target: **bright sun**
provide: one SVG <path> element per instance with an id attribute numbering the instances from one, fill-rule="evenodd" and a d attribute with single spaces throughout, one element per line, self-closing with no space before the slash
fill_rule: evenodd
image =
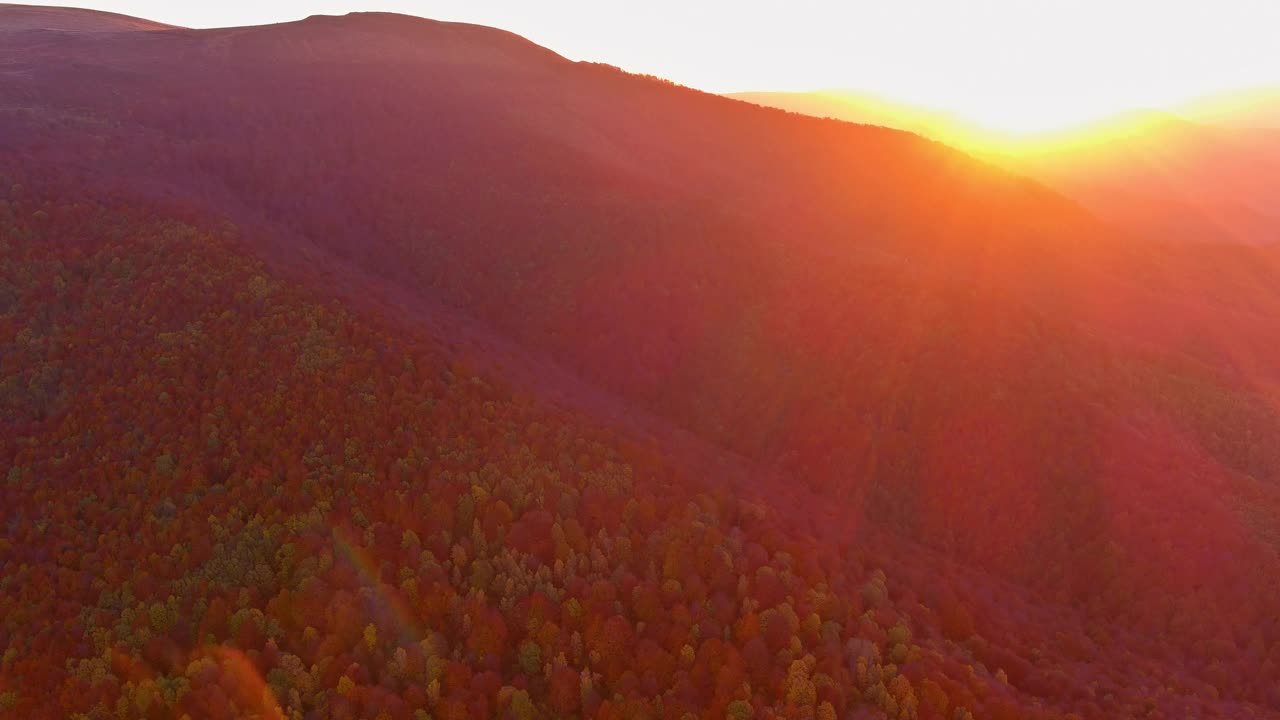
<path id="1" fill-rule="evenodd" d="M 1049 87 L 1030 78 L 1010 83 L 1006 77 L 1005 82 L 954 88 L 944 87 L 923 88 L 913 93 L 886 91 L 875 95 L 888 113 L 904 112 L 928 119 L 925 124 L 934 132 L 965 139 L 968 144 L 1026 144 L 1040 139 L 1051 138 L 1107 123 L 1120 116 L 1146 110 L 1176 108 L 1198 97 L 1195 91 L 1140 92 L 1124 84 L 1079 86 L 1064 82 Z"/>
<path id="2" fill-rule="evenodd" d="M 952 112 L 962 120 L 966 120 L 976 126 L 989 131 L 1019 137 L 1023 137 L 1064 130 L 1092 123 L 1126 109 L 1122 106 L 1106 108 L 1057 107 L 1053 105 L 1017 97 L 1005 98 L 995 98 L 979 103 L 968 103 L 954 108 Z"/>
<path id="3" fill-rule="evenodd" d="M 1085 143 L 1131 134 L 1144 129 L 1149 122 L 1158 121 L 1160 114 L 1131 111 L 1122 104 L 1076 104 L 1068 106 L 1062 100 L 1023 94 L 954 97 L 948 105 L 928 105 L 921 101 L 889 95 L 871 95 L 855 91 L 830 90 L 809 94 L 802 93 L 781 104 L 789 109 L 908 130 L 972 152 L 1006 155 L 1057 151 Z"/>

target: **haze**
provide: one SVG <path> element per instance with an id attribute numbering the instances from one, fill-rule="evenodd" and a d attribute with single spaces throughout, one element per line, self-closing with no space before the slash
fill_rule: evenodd
<path id="1" fill-rule="evenodd" d="M 1102 14 L 986 5 L 978 17 L 947 10 L 764 10 L 693 2 L 687 7 L 377 5 L 463 23 L 323 3 L 206 10 L 121 3 L 113 9 L 152 17 L 0 3 L 0 720 L 1280 720 L 1280 139 L 1280 91 L 1228 94 L 1231 85 L 1269 83 L 1260 32 L 1275 25 L 1274 10 L 1237 4 L 1204 16 L 1152 6 Z M 1021 130 L 1212 90 L 1217 101 L 1020 136 L 977 128 L 962 112 Z M 679 85 L 760 91 L 731 97 Z M 768 92 L 837 84 L 848 92 Z"/>
<path id="2" fill-rule="evenodd" d="M 582 0 L 531 3 L 514 0 L 458 3 L 427 0 L 339 0 L 248 3 L 173 3 L 160 0 L 85 1 L 65 4 L 105 9 L 191 27 L 242 25 L 292 20 L 314 14 L 382 10 L 496 26 L 516 32 L 571 58 L 609 62 L 634 72 L 649 73 L 712 92 L 849 88 L 904 102 L 950 111 L 998 131 L 1028 132 L 1067 127 L 1129 109 L 1171 107 L 1201 95 L 1280 82 L 1280 47 L 1271 36 L 1280 24 L 1280 5 L 1266 0 L 1230 0 L 1212 3 L 1167 3 L 1156 0 L 1057 2 L 1010 0 L 833 3 L 804 0 L 794 3 L 657 0 L 645 3 L 594 2 Z"/>

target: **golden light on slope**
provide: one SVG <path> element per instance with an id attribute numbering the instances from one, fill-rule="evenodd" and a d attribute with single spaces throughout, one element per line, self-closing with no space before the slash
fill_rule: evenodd
<path id="1" fill-rule="evenodd" d="M 270 3 L 177 3 L 161 0 L 45 0 L 57 4 L 92 6 L 194 27 L 275 22 L 320 13 L 379 10 L 494 26 L 521 34 L 572 59 L 604 62 L 712 92 L 757 91 L 811 91 L 817 88 L 848 88 L 910 106 L 910 128 L 973 151 L 1023 152 L 1077 139 L 1081 132 L 1116 132 L 1107 119 L 1140 109 L 1171 109 L 1193 98 L 1248 87 L 1280 85 L 1280 46 L 1273 37 L 1280 24 L 1280 3 L 1275 0 L 1220 0 L 1198 3 L 1157 0 L 916 0 L 912 2 L 847 2 L 812 0 L 779 3 L 750 0 L 662 0 L 625 4 L 580 0 L 540 3 L 517 0 L 459 3 L 449 0 L 282 0 Z"/>
<path id="2" fill-rule="evenodd" d="M 1259 127 L 1275 119 L 1263 113 L 1273 112 L 1280 93 L 1271 87 L 1166 103 L 1161 110 L 1146 108 L 1122 108 L 1109 112 L 1083 113 L 1052 113 L 993 106 L 992 117 L 1001 116 L 1003 121 L 967 120 L 963 114 L 934 113 L 929 115 L 931 122 L 926 125 L 918 123 L 913 127 L 900 114 L 898 127 L 909 129 L 980 155 L 1029 156 L 1065 155 L 1114 142 L 1170 133 L 1195 123 L 1226 126 Z"/>
<path id="3" fill-rule="evenodd" d="M 872 113 L 886 125 L 911 130 L 972 152 L 1025 155 L 1059 153 L 1146 135 L 1186 122 L 1243 127 L 1267 127 L 1279 120 L 1280 91 L 1275 88 L 1254 88 L 1198 97 L 1194 96 L 1145 106 L 1124 105 L 1118 99 L 1115 106 L 1068 108 L 1016 98 L 994 98 L 958 103 L 954 111 L 921 109 L 884 100 L 858 99 L 859 109 Z M 839 101 L 841 93 L 821 93 L 826 99 Z"/>
<path id="4" fill-rule="evenodd" d="M 1093 112 L 1060 112 L 1056 110 L 995 102 L 985 111 L 955 111 L 924 107 L 849 91 L 824 91 L 810 94 L 802 93 L 759 96 L 764 104 L 778 104 L 793 111 L 906 130 L 979 155 L 1039 155 L 1063 152 L 1148 133 L 1168 124 L 1174 118 L 1167 114 L 1155 111 L 1108 112 L 1100 109 Z"/>
<path id="5" fill-rule="evenodd" d="M 796 0 L 786 3 L 757 0 L 652 0 L 642 3 L 602 3 L 597 0 L 561 0 L 551 3 L 508 0 L 462 3 L 451 0 L 282 0 L 266 3 L 176 3 L 169 0 L 44 0 L 56 5 L 91 6 L 192 27 L 239 25 L 297 19 L 315 13 L 339 14 L 357 10 L 379 10 L 495 26 L 521 34 L 570 58 L 605 62 L 713 92 L 764 91 L 854 88 L 953 113 L 989 130 L 1019 134 L 1076 126 L 1119 112 L 1140 108 L 1165 108 L 1190 96 L 1280 83 L 1280 45 L 1274 37 L 1280 24 L 1280 3 L 1273 0 L 1217 0 L 1208 3 L 1149 0 L 915 0 L 911 2 L 841 2 L 837 0 Z"/>
<path id="6" fill-rule="evenodd" d="M 970 126 L 973 130 L 1014 139 L 1052 134 L 1098 122 L 1121 111 L 1133 109 L 1118 100 L 1114 103 L 1100 101 L 1092 105 L 1072 105 L 1015 95 L 993 94 L 959 99 L 947 109 L 947 113 L 955 118 L 958 124 Z"/>

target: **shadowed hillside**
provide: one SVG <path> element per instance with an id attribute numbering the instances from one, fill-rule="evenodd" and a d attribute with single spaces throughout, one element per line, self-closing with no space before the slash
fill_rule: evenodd
<path id="1" fill-rule="evenodd" d="M 246 662 L 282 707 L 255 710 L 317 717 L 430 716 L 816 716 L 967 717 L 1266 717 L 1280 706 L 1277 513 L 1280 509 L 1278 258 L 1266 247 L 1188 245 L 1115 229 L 1044 185 L 910 133 L 788 114 L 565 58 L 504 31 L 380 13 L 261 27 L 145 33 L 11 32 L 0 50 L 0 166 L 6 175 L 5 356 L 0 455 L 11 467 L 6 503 L 23 509 L 0 536 L 28 572 L 3 590 L 14 618 L 65 617 L 48 631 L 6 625 L 15 712 L 34 713 L 32 698 L 55 691 L 67 712 L 115 705 L 122 717 L 147 716 L 153 692 L 173 714 L 247 712 L 233 675 Z M 146 522 L 147 539 L 111 535 L 113 558 L 147 558 L 146 581 L 98 569 L 71 536 L 42 549 L 51 514 L 93 538 Z M 19 26 L 32 10 L 0 7 L 0 28 Z M 294 559 L 266 552 L 294 537 Z M 178 677 L 203 694 L 181 702 Z M 55 481 L 76 492 L 51 498 Z"/>

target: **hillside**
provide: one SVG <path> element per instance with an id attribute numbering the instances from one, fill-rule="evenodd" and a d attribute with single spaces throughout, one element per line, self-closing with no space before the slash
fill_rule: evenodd
<path id="1" fill-rule="evenodd" d="M 1002 161 L 1061 190 L 1120 227 L 1152 237 L 1198 242 L 1274 243 L 1280 240 L 1280 213 L 1274 205 L 1274 189 L 1280 181 L 1280 133 L 1263 129 L 1225 128 L 1189 122 L 1162 112 L 1113 119 L 1111 127 L 1094 129 L 1100 138 L 1071 141 Z"/>
<path id="2" fill-rule="evenodd" d="M 1179 110 L 1180 114 L 1195 121 L 1209 124 L 1248 129 L 1280 129 L 1280 89 L 1263 87 L 1214 95 L 1189 104 Z"/>
<path id="3" fill-rule="evenodd" d="M 14 32 L 0 49 L 0 191 L 4 191 L 0 458 L 8 464 L 3 535 L 4 702 L 14 718 L 112 711 L 120 717 L 306 716 L 708 717 L 1273 717 L 1280 709 L 1279 415 L 1276 397 L 1280 260 L 1268 247 L 1172 243 L 1114 229 L 1046 186 L 909 133 L 792 115 L 561 57 L 504 31 L 379 13 L 261 27 L 149 33 Z"/>
<path id="4" fill-rule="evenodd" d="M 39 30 L 66 32 L 122 32 L 173 29 L 170 25 L 114 13 L 71 8 L 20 5 L 0 3 L 0 32 L 21 32 Z"/>
<path id="5" fill-rule="evenodd" d="M 991 132 L 947 113 L 906 106 L 850 92 L 834 91 L 809 93 L 765 92 L 732 94 L 735 99 L 804 114 L 901 129 L 952 144 L 1009 170 L 1032 177 L 1078 202 L 1117 229 L 1152 239 L 1193 242 L 1272 243 L 1280 239 L 1280 215 L 1275 208 L 1273 188 L 1280 182 L 1280 133 L 1268 125 L 1268 95 L 1260 93 L 1242 98 L 1221 98 L 1184 109 L 1187 117 L 1154 111 L 1129 113 L 1081 127 L 1017 139 Z"/>
<path id="6" fill-rule="evenodd" d="M 789 509 L 779 486 L 757 484 L 736 459 L 641 434 L 548 404 L 466 364 L 466 352 L 372 312 L 353 313 L 341 303 L 250 258 L 253 239 L 228 226 L 204 228 L 162 209 L 46 194 L 8 179 L 8 197 L 0 208 L 3 370 L 6 475 L 0 498 L 8 510 L 0 547 L 0 644 L 4 645 L 0 716 L 165 718 L 428 717 L 925 717 L 1111 717 L 1157 708 L 1166 716 L 1262 717 L 1257 707 L 1212 698 L 1231 683 L 1226 664 L 1204 676 L 1153 659 L 1171 650 L 1158 639 L 1118 626 L 1101 633 L 1086 614 L 827 511 L 825 529 L 804 521 L 824 499 L 806 496 Z"/>
<path id="7" fill-rule="evenodd" d="M 976 143 L 987 140 L 981 128 L 945 111 L 916 106 L 869 94 L 842 90 L 831 91 L 753 92 L 729 93 L 726 97 L 761 106 L 777 108 L 801 114 L 902 130 L 925 137 L 938 139 L 954 146 L 965 147 L 968 141 Z M 954 141 L 957 135 L 961 142 Z"/>

